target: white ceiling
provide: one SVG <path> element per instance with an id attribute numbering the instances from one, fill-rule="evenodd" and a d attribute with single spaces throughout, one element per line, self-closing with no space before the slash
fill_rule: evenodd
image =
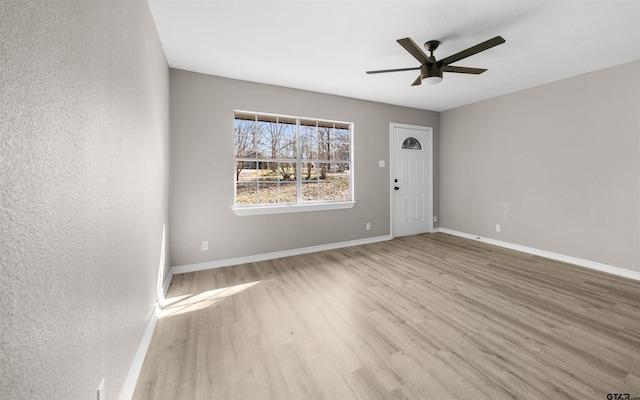
<path id="1" fill-rule="evenodd" d="M 440 111 L 592 71 L 640 59 L 640 1 L 597 0 L 499 1 L 352 1 L 338 0 L 324 1 L 306 0 L 288 1 L 148 0 L 153 17 L 170 67 L 225 77 L 302 89 L 436 111 Z M 412 71 L 367 75 L 364 71 L 420 66 L 418 62 L 395 41 L 400 38 L 410 37 L 421 46 L 425 41 L 435 39 L 443 41 L 434 54 L 438 60 L 498 35 L 505 37 L 506 43 L 455 63 L 460 66 L 489 68 L 483 75 L 445 73 L 443 83 L 410 87 L 419 71 Z"/>

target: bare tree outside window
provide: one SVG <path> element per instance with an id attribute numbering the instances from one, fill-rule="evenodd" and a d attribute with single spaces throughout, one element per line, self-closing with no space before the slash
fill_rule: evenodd
<path id="1" fill-rule="evenodd" d="M 251 158 L 252 152 L 255 152 L 255 143 L 253 133 L 254 124 L 250 121 L 236 119 L 235 124 L 235 159 L 244 159 Z M 238 180 L 241 173 L 247 161 L 236 161 L 236 180 Z"/>

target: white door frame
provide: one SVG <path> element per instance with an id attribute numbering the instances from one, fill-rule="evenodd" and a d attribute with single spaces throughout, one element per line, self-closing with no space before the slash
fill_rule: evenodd
<path id="1" fill-rule="evenodd" d="M 428 233 L 433 233 L 433 128 L 431 127 L 390 122 L 390 129 L 389 139 L 390 147 L 390 176 L 389 180 L 390 202 L 390 230 L 391 238 L 395 238 L 394 203 L 394 187 L 393 176 L 395 168 L 393 135 L 395 127 L 426 131 L 429 138 L 429 144 L 427 149 L 429 172 L 428 176 L 429 196 L 429 205 L 427 210 L 429 215 L 428 222 Z"/>

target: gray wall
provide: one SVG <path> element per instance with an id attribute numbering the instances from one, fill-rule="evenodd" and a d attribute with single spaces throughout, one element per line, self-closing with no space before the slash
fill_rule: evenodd
<path id="1" fill-rule="evenodd" d="M 117 399 L 153 310 L 159 269 L 167 270 L 168 264 L 161 265 L 161 243 L 168 216 L 168 69 L 146 1 L 108 2 L 80 1 L 3 1 L 0 14 L 1 57 L 0 62 L 0 341 L 0 399 L 95 399 L 100 379 L 105 376 L 107 398 Z"/>
<path id="2" fill-rule="evenodd" d="M 440 222 L 442 227 L 640 272 L 640 62 L 633 62 L 447 111 L 441 114 L 440 173 Z M 501 224 L 502 232 L 496 233 L 495 224 Z"/>
<path id="3" fill-rule="evenodd" d="M 176 266 L 185 265 L 386 235 L 390 234 L 389 199 L 389 123 L 396 122 L 434 127 L 434 159 L 437 166 L 438 113 L 285 88 L 228 79 L 172 69 L 170 73 L 171 123 L 171 265 Z M 354 208 L 346 210 L 240 217 L 233 214 L 234 168 L 233 109 L 354 122 L 355 197 L 357 204 Z M 201 243 L 204 239 L 209 241 L 209 251 L 201 251 Z M 378 168 L 378 160 L 386 160 L 386 168 Z M 438 199 L 437 180 L 434 184 L 434 199 Z M 364 230 L 367 220 L 373 225 L 370 231 Z"/>

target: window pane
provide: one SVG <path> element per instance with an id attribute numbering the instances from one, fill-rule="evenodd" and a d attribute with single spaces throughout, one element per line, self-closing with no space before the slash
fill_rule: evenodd
<path id="1" fill-rule="evenodd" d="M 307 162 L 303 164 L 302 171 L 302 175 L 301 177 L 303 181 L 316 180 L 317 180 L 318 176 L 318 172 L 317 163 L 309 162 Z"/>
<path id="2" fill-rule="evenodd" d="M 244 205 L 255 204 L 257 200 L 257 182 L 238 182 L 236 185 L 236 203 Z"/>
<path id="3" fill-rule="evenodd" d="M 278 164 L 279 174 L 279 179 L 282 181 L 296 181 L 296 162 L 283 162 Z"/>
<path id="4" fill-rule="evenodd" d="M 317 160 L 330 160 L 330 133 L 331 129 L 327 127 L 318 127 L 317 138 L 318 136 L 317 147 Z"/>
<path id="5" fill-rule="evenodd" d="M 332 160 L 346 161 L 350 161 L 350 144 L 347 142 L 332 142 L 331 145 L 331 150 Z"/>
<path id="6" fill-rule="evenodd" d="M 421 144 L 420 143 L 416 138 L 410 137 L 404 140 L 401 146 L 401 149 L 417 150 L 421 150 L 422 148 Z"/>
<path id="7" fill-rule="evenodd" d="M 328 161 L 326 160 L 331 160 L 331 147 L 330 142 L 325 141 L 321 141 L 317 143 L 317 159 L 319 160 Z"/>
<path id="8" fill-rule="evenodd" d="M 330 134 L 331 130 L 331 128 L 327 127 L 318 127 L 317 134 L 319 142 L 320 141 L 326 141 L 330 140 L 331 136 Z"/>
<path id="9" fill-rule="evenodd" d="M 317 160 L 317 144 L 314 142 L 311 141 L 307 142 L 303 142 L 301 145 L 301 159 L 304 160 L 312 161 L 313 160 Z"/>
<path id="10" fill-rule="evenodd" d="M 278 202 L 279 191 L 278 184 L 277 180 L 275 181 L 262 180 L 258 182 L 258 194 L 257 203 L 262 204 L 267 204 L 272 203 L 274 204 Z"/>
<path id="11" fill-rule="evenodd" d="M 284 122 L 280 122 L 278 126 L 278 140 L 279 138 L 277 149 L 278 154 L 278 158 L 283 159 L 294 159 L 297 157 L 296 146 L 296 126 L 295 121 L 292 123 L 286 121 Z"/>
<path id="12" fill-rule="evenodd" d="M 265 161 L 260 163 L 262 167 L 258 173 L 258 182 L 277 182 L 279 177 L 278 164 L 277 162 L 269 162 Z"/>
<path id="13" fill-rule="evenodd" d="M 304 125 L 300 127 L 300 144 L 301 158 L 306 159 L 316 159 L 316 144 L 317 140 L 316 133 L 316 126 L 311 126 Z"/>
<path id="14" fill-rule="evenodd" d="M 350 174 L 348 169 L 348 165 L 344 164 L 334 164 L 335 166 L 334 172 L 332 173 L 331 180 L 334 186 L 335 190 L 335 200 L 340 200 L 342 201 L 351 199 L 350 180 Z"/>
<path id="15" fill-rule="evenodd" d="M 252 120 L 239 119 L 235 119 L 234 123 L 235 133 L 238 135 L 252 135 L 253 133 L 254 122 L 252 118 Z"/>
<path id="16" fill-rule="evenodd" d="M 281 181 L 279 190 L 279 203 L 297 203 L 297 182 L 293 181 L 294 182 Z"/>
<path id="17" fill-rule="evenodd" d="M 308 182 L 303 182 L 302 185 L 302 191 L 303 201 L 317 201 L 318 199 L 318 182 L 316 181 L 310 181 Z"/>
<path id="18" fill-rule="evenodd" d="M 251 156 L 260 159 L 265 159 L 270 158 L 271 148 L 270 144 L 267 138 L 261 135 L 255 137 L 257 155 L 256 152 L 251 152 Z"/>
<path id="19" fill-rule="evenodd" d="M 238 181 L 247 182 L 251 181 L 255 182 L 257 178 L 257 170 L 256 165 L 259 164 L 254 161 L 237 161 L 237 167 L 242 167 L 242 169 L 238 174 Z"/>
<path id="20" fill-rule="evenodd" d="M 335 128 L 337 129 L 332 129 L 332 140 L 336 141 L 345 142 L 349 142 L 350 130 L 349 128 Z"/>
<path id="21" fill-rule="evenodd" d="M 235 137 L 235 158 L 247 158 L 251 157 L 251 153 L 255 155 L 255 147 L 254 143 L 253 136 L 237 135 Z"/>
<path id="22" fill-rule="evenodd" d="M 317 171 L 318 179 L 324 180 L 329 178 L 331 165 L 330 163 L 320 163 L 318 164 L 317 165 Z"/>
<path id="23" fill-rule="evenodd" d="M 255 157 L 255 145 L 253 131 L 254 121 L 236 119 L 234 128 L 235 134 L 234 142 L 235 148 L 235 156 L 238 158 L 246 158 L 251 157 L 252 152 Z"/>
<path id="24" fill-rule="evenodd" d="M 318 185 L 319 193 L 318 200 L 323 201 L 331 201 L 335 200 L 335 185 L 333 181 L 329 179 L 319 181 Z"/>
<path id="25" fill-rule="evenodd" d="M 276 158 L 277 137 L 275 133 L 277 124 L 275 122 L 263 121 L 258 121 L 256 125 L 258 134 L 257 141 L 258 139 L 258 145 L 259 157 L 266 158 Z"/>
<path id="26" fill-rule="evenodd" d="M 333 163 L 332 165 L 332 169 L 333 173 L 332 176 L 338 177 L 342 179 L 344 179 L 344 177 L 349 177 L 350 173 L 350 165 L 351 164 L 342 162 L 343 163 Z"/>

